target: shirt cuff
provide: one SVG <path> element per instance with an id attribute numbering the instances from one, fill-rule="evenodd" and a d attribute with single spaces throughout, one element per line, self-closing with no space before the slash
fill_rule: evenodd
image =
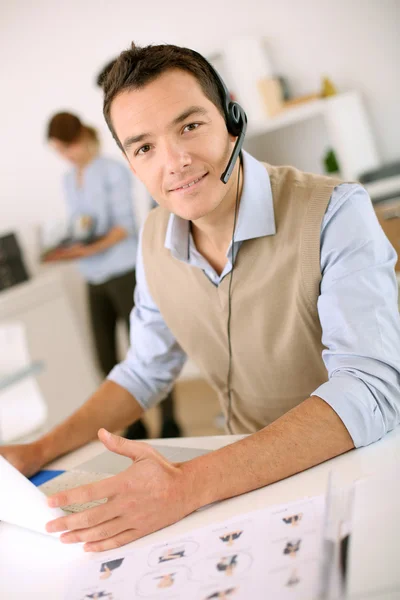
<path id="1" fill-rule="evenodd" d="M 114 367 L 107 377 L 107 379 L 112 381 L 125 389 L 136 399 L 139 404 L 145 411 L 151 408 L 160 402 L 165 397 L 172 387 L 172 383 L 170 386 L 165 385 L 157 386 L 158 389 L 153 389 L 143 380 L 122 362 Z"/>
<path id="2" fill-rule="evenodd" d="M 324 400 L 338 415 L 344 424 L 353 440 L 355 447 L 359 447 L 368 445 L 376 441 L 384 436 L 386 432 L 385 424 L 380 409 L 371 392 L 362 380 L 345 373 L 337 373 L 313 392 L 312 396 L 317 396 Z"/>

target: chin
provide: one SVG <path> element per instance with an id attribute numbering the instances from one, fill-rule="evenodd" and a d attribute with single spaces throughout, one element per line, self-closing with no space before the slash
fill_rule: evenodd
<path id="1" fill-rule="evenodd" d="M 206 216 L 214 210 L 215 206 L 211 206 L 210 204 L 206 205 L 202 204 L 197 206 L 188 206 L 176 207 L 175 206 L 176 210 L 172 210 L 176 215 L 186 220 L 191 221 L 195 221 L 200 219 Z"/>

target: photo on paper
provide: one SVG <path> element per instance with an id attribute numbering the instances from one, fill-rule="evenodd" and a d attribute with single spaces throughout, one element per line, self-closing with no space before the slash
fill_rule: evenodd
<path id="1" fill-rule="evenodd" d="M 266 544 L 265 549 L 266 555 L 268 558 L 269 569 L 292 565 L 293 562 L 300 560 L 311 560 L 319 556 L 321 541 L 321 534 L 319 530 L 305 533 L 289 528 L 288 530 L 290 535 L 286 535 L 273 540 Z"/>
<path id="2" fill-rule="evenodd" d="M 240 576 L 248 571 L 251 567 L 253 560 L 252 556 L 247 552 L 239 551 L 225 554 L 217 554 L 206 558 L 193 566 L 193 576 L 196 580 L 207 581 L 211 578 L 228 579 Z"/>
<path id="3" fill-rule="evenodd" d="M 283 550 L 283 554 L 292 557 L 290 558 L 295 558 L 300 550 L 301 543 L 302 539 L 298 539 L 294 540 L 291 540 L 287 541 L 285 545 Z"/>
<path id="4" fill-rule="evenodd" d="M 103 580 L 108 579 L 113 575 L 116 570 L 120 568 L 124 560 L 124 558 L 116 558 L 118 559 L 113 559 L 100 564 L 100 579 Z"/>
<path id="5" fill-rule="evenodd" d="M 293 569 L 290 574 L 285 584 L 285 586 L 291 588 L 295 587 L 299 584 L 301 580 L 298 574 L 298 570 L 297 569 Z"/>
<path id="6" fill-rule="evenodd" d="M 233 575 L 238 567 L 238 554 L 232 554 L 232 555 L 221 557 L 216 564 L 216 569 L 221 573 L 225 573 L 229 577 Z"/>
<path id="7" fill-rule="evenodd" d="M 113 594 L 112 592 L 104 590 L 100 590 L 96 591 L 89 592 L 80 598 L 82 599 L 80 600 L 118 600 L 118 597 Z"/>
<path id="8" fill-rule="evenodd" d="M 301 513 L 296 513 L 289 516 L 282 517 L 282 521 L 287 525 L 293 528 L 299 527 L 298 526 L 303 516 L 303 513 L 299 512 Z"/>
<path id="9" fill-rule="evenodd" d="M 230 600 L 230 599 L 235 597 L 237 592 L 239 588 L 237 586 L 235 587 L 231 587 L 215 591 L 208 595 L 204 597 L 204 600 Z"/>
<path id="10" fill-rule="evenodd" d="M 260 530 L 260 524 L 255 524 L 254 520 L 250 519 L 247 519 L 235 522 L 228 525 L 216 527 L 213 531 L 215 535 L 215 542 L 216 550 L 223 547 L 229 550 L 239 548 L 243 549 L 252 545 L 252 543 Z"/>
<path id="11" fill-rule="evenodd" d="M 294 504 L 274 510 L 271 514 L 269 533 L 272 538 L 288 535 L 299 535 L 305 533 L 310 533 L 320 529 L 323 511 L 323 504 L 313 499 Z"/>
<path id="12" fill-rule="evenodd" d="M 267 584 L 269 593 L 271 598 L 282 598 L 282 600 L 292 598 L 296 598 L 296 600 L 309 600 L 316 597 L 317 586 L 319 571 L 319 563 L 317 559 L 307 561 L 296 561 L 296 563 L 274 569 L 269 572 L 267 578 Z"/>
<path id="13" fill-rule="evenodd" d="M 166 596 L 165 592 L 171 592 L 172 594 L 177 594 L 180 588 L 189 581 L 190 571 L 188 567 L 182 566 L 175 566 L 171 565 L 171 566 L 152 571 L 144 575 L 137 584 L 136 589 L 136 594 L 141 597 L 156 597 L 159 595 Z"/>
<path id="14" fill-rule="evenodd" d="M 235 531 L 231 531 L 222 535 L 219 536 L 219 539 L 223 542 L 226 547 L 230 547 L 234 546 L 238 539 L 239 540 L 243 533 L 243 530 L 237 530 Z"/>
<path id="15" fill-rule="evenodd" d="M 148 558 L 148 564 L 152 567 L 168 563 L 174 563 L 178 562 L 182 559 L 188 558 L 194 555 L 197 551 L 199 547 L 198 543 L 191 540 L 183 540 L 183 541 L 172 545 L 170 544 L 166 544 L 158 546 L 151 551 Z"/>

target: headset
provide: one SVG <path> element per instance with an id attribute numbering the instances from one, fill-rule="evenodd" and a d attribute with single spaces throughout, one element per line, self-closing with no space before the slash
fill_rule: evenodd
<path id="1" fill-rule="evenodd" d="M 192 54 L 203 62 L 203 63 L 212 74 L 218 87 L 219 94 L 222 102 L 226 124 L 229 133 L 237 138 L 235 145 L 225 170 L 222 174 L 220 179 L 226 185 L 233 171 L 236 161 L 239 156 L 242 149 L 247 128 L 247 117 L 243 108 L 236 102 L 232 100 L 229 92 L 222 78 L 214 68 L 202 55 L 191 49 Z"/>
<path id="2" fill-rule="evenodd" d="M 237 138 L 235 145 L 226 167 L 220 178 L 225 185 L 231 176 L 237 160 L 240 156 L 247 128 L 247 117 L 243 108 L 236 102 L 232 100 L 229 92 L 224 82 L 218 73 L 210 63 L 200 54 L 192 49 L 192 54 L 202 61 L 213 75 L 218 88 L 223 107 L 226 124 L 229 133 Z M 235 261 L 234 250 L 234 234 L 236 226 L 239 202 L 240 176 L 240 170 L 239 168 L 238 176 L 235 207 L 234 221 L 233 225 L 231 246 L 232 260 L 228 293 L 228 308 L 227 331 L 229 360 L 227 378 L 228 406 L 226 424 L 229 433 L 233 433 L 230 426 L 232 406 L 231 388 L 232 366 L 231 322 L 231 303 L 232 297 L 231 290 L 233 273 Z"/>

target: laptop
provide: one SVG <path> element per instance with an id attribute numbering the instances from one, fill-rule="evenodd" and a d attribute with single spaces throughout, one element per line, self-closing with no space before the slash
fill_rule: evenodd
<path id="1" fill-rule="evenodd" d="M 61 473 L 38 486 L 41 491 L 47 496 L 63 491 L 98 481 L 115 475 L 123 471 L 132 465 L 132 460 L 126 457 L 107 451 L 106 451 L 93 458 L 80 464 L 73 469 Z M 208 453 L 210 450 L 182 447 L 161 446 L 155 445 L 153 447 L 168 460 L 172 462 L 184 462 Z M 107 499 L 103 499 L 83 504 L 76 504 L 62 507 L 65 512 L 69 514 L 79 512 L 94 507 L 107 501 Z"/>
<path id="2" fill-rule="evenodd" d="M 102 472 L 112 474 L 117 474 L 129 467 L 132 463 L 132 459 L 107 451 L 106 451 L 93 458 L 77 466 L 76 470 L 88 472 Z M 182 447 L 178 447 L 158 445 L 151 446 L 160 453 L 165 458 L 171 462 L 185 462 L 199 456 L 207 454 L 210 450 Z"/>

